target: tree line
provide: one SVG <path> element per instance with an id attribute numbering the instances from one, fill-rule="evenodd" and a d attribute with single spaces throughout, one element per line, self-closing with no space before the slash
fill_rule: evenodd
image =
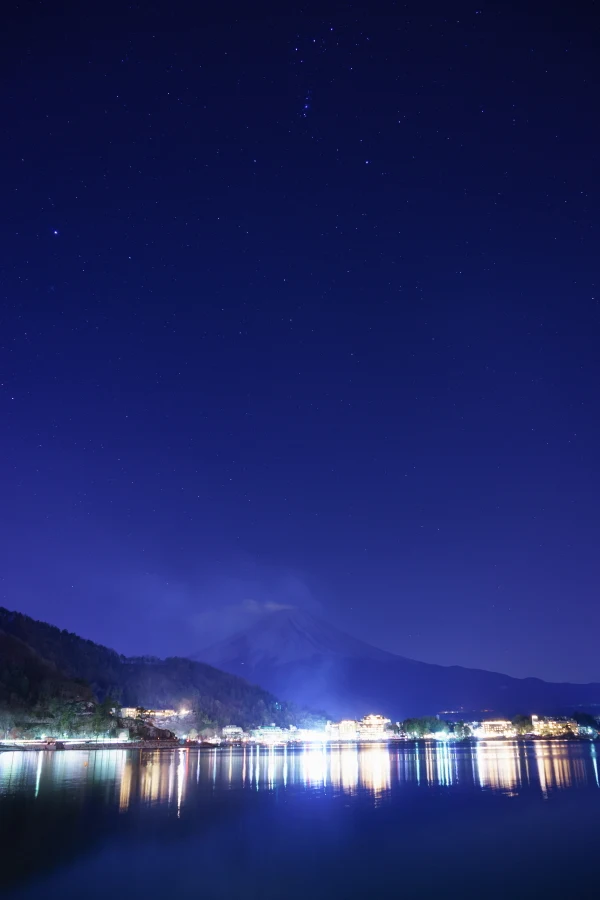
<path id="1" fill-rule="evenodd" d="M 394 726 L 394 731 L 416 739 L 423 738 L 431 734 L 451 735 L 460 740 L 469 739 L 472 735 L 472 728 L 469 723 L 462 721 L 451 723 L 445 721 L 435 716 L 423 716 L 425 717 L 408 718 Z M 517 734 L 522 736 L 533 733 L 533 723 L 531 715 L 517 714 L 510 721 Z M 598 721 L 590 714 L 577 711 L 570 717 L 579 725 L 597 731 L 600 727 Z"/>

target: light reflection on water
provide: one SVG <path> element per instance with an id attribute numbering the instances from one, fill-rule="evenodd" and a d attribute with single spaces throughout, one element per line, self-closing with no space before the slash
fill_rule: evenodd
<path id="1" fill-rule="evenodd" d="M 113 799 L 123 813 L 133 802 L 144 804 L 167 804 L 180 814 L 191 786 L 212 790 L 240 790 L 267 791 L 299 789 L 370 795 L 377 803 L 392 792 L 413 788 L 489 791 L 515 796 L 525 789 L 537 791 L 546 798 L 556 791 L 582 787 L 600 787 L 598 756 L 595 744 L 542 741 L 527 743 L 504 741 L 481 741 L 470 746 L 428 742 L 400 744 L 334 745 L 308 745 L 298 748 L 233 747 L 208 750 L 184 749 L 152 752 L 119 750 L 47 752 L 5 752 L 0 754 L 0 796 L 24 792 L 37 798 L 58 789 L 74 794 L 84 785 L 101 790 L 106 799 Z"/>

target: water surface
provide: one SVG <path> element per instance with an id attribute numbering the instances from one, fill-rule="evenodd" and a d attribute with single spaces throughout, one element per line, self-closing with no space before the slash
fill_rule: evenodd
<path id="1" fill-rule="evenodd" d="M 419 743 L 290 749 L 233 749 L 160 751 L 10 752 L 0 753 L 0 890 L 6 898 L 103 898 L 111 895 L 195 898 L 358 898 L 374 896 L 432 897 L 444 892 L 449 896 L 476 897 L 600 896 L 596 859 L 600 828 L 599 746 L 590 743 L 548 742 L 518 743 L 489 741 L 471 745 Z"/>

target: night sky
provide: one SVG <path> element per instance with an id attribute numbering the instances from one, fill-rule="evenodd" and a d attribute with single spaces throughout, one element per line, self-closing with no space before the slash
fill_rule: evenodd
<path id="1" fill-rule="evenodd" d="M 130 653 L 187 654 L 278 606 L 299 605 L 384 648 L 423 660 L 567 680 L 598 680 L 599 577 L 600 347 L 598 58 L 593 4 L 449 3 L 295 4 L 268 7 L 247 3 L 20 3 L 5 10 L 2 44 L 2 121 L 0 343 L 0 603 Z"/>

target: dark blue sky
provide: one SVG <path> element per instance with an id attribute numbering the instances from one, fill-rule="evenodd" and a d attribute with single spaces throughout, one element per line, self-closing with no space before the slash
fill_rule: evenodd
<path id="1" fill-rule="evenodd" d="M 600 387 L 598 254 L 599 130 L 596 112 L 600 72 L 592 5 L 421 3 L 340 4 L 259 6 L 149 3 L 100 5 L 23 3 L 11 7 L 3 34 L 2 247 L 0 343 L 2 498 L 0 602 L 128 652 L 187 653 L 277 605 L 298 604 L 387 649 L 428 661 L 463 664 L 559 679 L 598 680 Z"/>

